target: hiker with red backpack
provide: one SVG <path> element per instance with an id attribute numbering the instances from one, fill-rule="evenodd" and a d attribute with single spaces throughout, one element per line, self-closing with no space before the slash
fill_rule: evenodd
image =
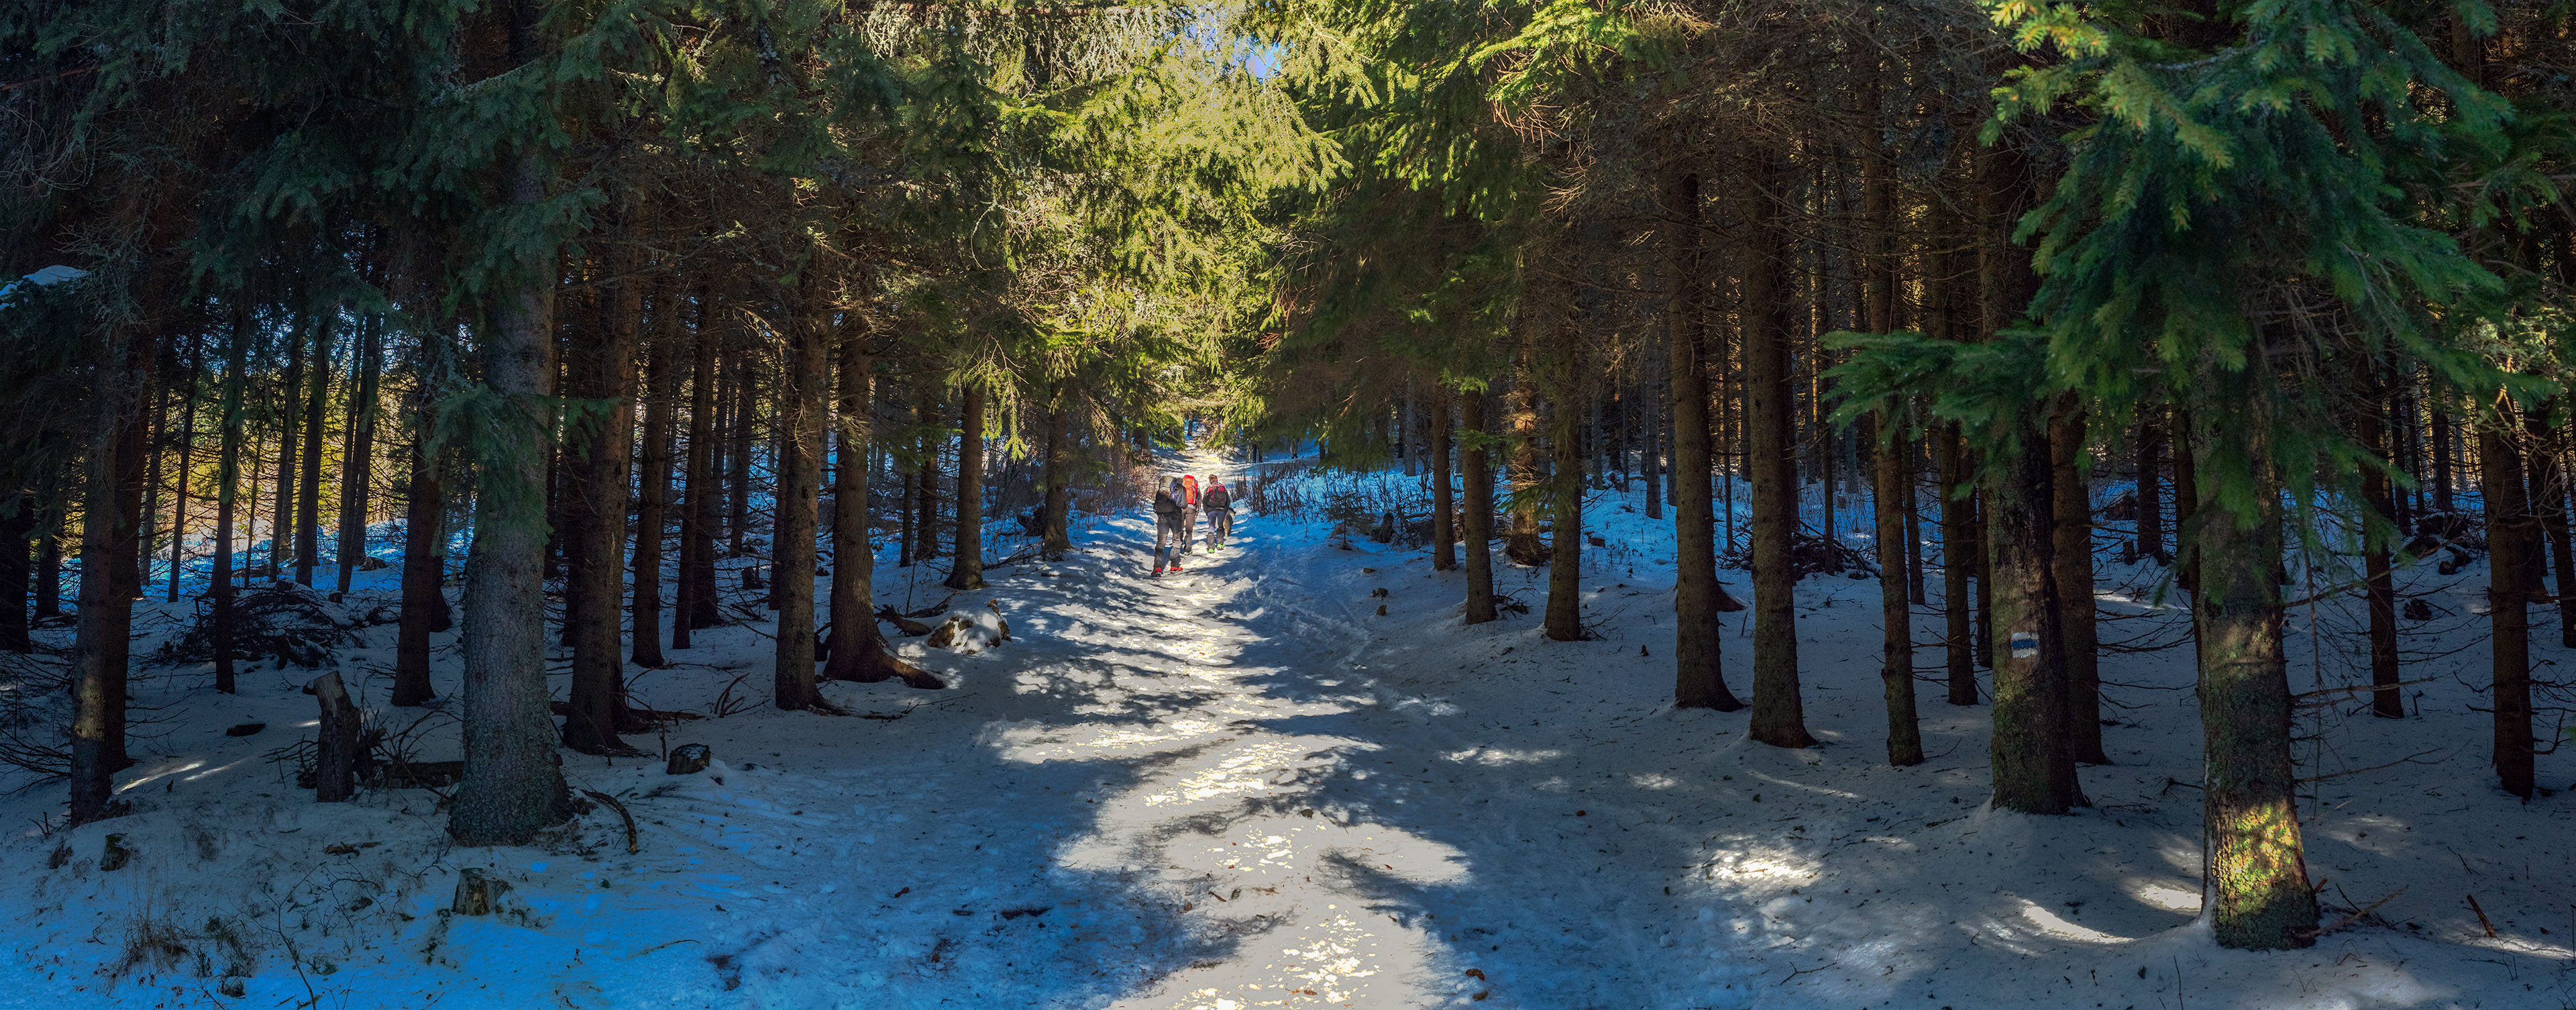
<path id="1" fill-rule="evenodd" d="M 1174 572 L 1181 571 L 1178 552 L 1186 549 L 1187 534 L 1186 509 L 1181 500 L 1190 497 L 1182 480 L 1175 478 L 1168 488 L 1157 493 L 1152 504 L 1158 525 L 1154 552 L 1155 564 L 1153 575 L 1159 576 L 1167 570 Z"/>
<path id="2" fill-rule="evenodd" d="M 1234 515 L 1231 505 L 1231 494 L 1223 481 L 1211 481 L 1201 498 L 1209 523 L 1209 549 L 1211 553 L 1224 546 L 1231 532 Z"/>

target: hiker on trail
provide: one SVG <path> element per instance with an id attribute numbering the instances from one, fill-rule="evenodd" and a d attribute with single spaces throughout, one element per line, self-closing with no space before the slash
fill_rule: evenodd
<path id="1" fill-rule="evenodd" d="M 1157 521 L 1154 576 L 1158 576 L 1169 570 L 1178 573 L 1181 569 L 1177 552 L 1166 549 L 1185 543 L 1187 528 L 1184 524 L 1185 508 L 1180 501 L 1188 496 L 1182 481 L 1175 478 L 1168 488 L 1156 494 L 1153 505 Z"/>
<path id="2" fill-rule="evenodd" d="M 1181 532 L 1180 551 L 1185 554 L 1191 550 L 1195 539 L 1201 505 L 1199 483 L 1195 475 L 1185 475 L 1180 479 L 1185 492 L 1182 503 L 1184 508 Z"/>
<path id="3" fill-rule="evenodd" d="M 1232 497 L 1223 481 L 1211 481 L 1201 499 L 1207 515 L 1209 524 L 1209 549 L 1211 553 L 1224 546 L 1230 534 L 1234 516 L 1231 505 Z"/>

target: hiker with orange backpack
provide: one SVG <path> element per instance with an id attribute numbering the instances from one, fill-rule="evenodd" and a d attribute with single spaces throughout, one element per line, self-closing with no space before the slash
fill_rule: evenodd
<path id="1" fill-rule="evenodd" d="M 1199 481 L 1195 475 L 1183 475 L 1180 481 L 1185 493 L 1182 502 L 1184 510 L 1181 527 L 1180 552 L 1185 553 L 1191 551 L 1195 538 L 1201 506 Z"/>

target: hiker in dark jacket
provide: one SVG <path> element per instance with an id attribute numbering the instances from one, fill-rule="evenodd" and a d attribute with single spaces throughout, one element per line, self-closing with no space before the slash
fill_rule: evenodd
<path id="1" fill-rule="evenodd" d="M 1157 493 L 1153 503 L 1157 524 L 1154 576 L 1159 576 L 1167 570 L 1177 572 L 1181 570 L 1177 550 L 1186 540 L 1185 511 L 1181 501 L 1188 496 L 1181 480 L 1175 479 L 1166 490 Z"/>
<path id="2" fill-rule="evenodd" d="M 1209 520 L 1209 548 L 1211 552 L 1224 546 L 1230 534 L 1234 516 L 1231 504 L 1231 493 L 1222 481 L 1212 481 L 1202 493 L 1201 502 Z"/>

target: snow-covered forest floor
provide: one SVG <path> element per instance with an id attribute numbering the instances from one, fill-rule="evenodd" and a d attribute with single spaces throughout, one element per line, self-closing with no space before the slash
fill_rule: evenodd
<path id="1" fill-rule="evenodd" d="M 2523 805 L 2490 785 L 2480 569 L 2402 576 L 2436 616 L 2409 624 L 2409 720 L 2373 720 L 2355 694 L 2303 712 L 2302 774 L 2322 776 L 2303 803 L 2310 867 L 2337 919 L 2387 899 L 2305 952 L 2220 952 L 2193 922 L 2199 902 L 2199 730 L 2183 649 L 2105 655 L 2109 765 L 2081 773 L 2093 806 L 2067 818 L 2034 818 L 1985 810 L 1987 709 L 1951 707 L 1923 684 L 1926 766 L 1885 765 L 1875 583 L 1818 575 L 1798 589 L 1807 722 L 1824 746 L 1793 752 L 1744 743 L 1745 714 L 1671 710 L 1668 528 L 1603 492 L 1585 560 L 1592 642 L 1548 642 L 1528 613 L 1461 627 L 1462 575 L 1431 572 L 1424 552 L 1334 536 L 1317 509 L 1243 518 L 1234 548 L 1148 579 L 1149 516 L 1077 517 L 1077 554 L 1001 568 L 960 610 L 996 601 L 1014 640 L 970 656 L 897 640 L 951 688 L 827 684 L 852 719 L 773 710 L 764 624 L 716 628 L 667 669 L 629 672 L 641 703 L 710 715 L 631 741 L 653 750 L 705 743 L 717 759 L 704 773 L 670 777 L 660 761 L 564 757 L 574 786 L 615 796 L 638 822 L 632 852 L 618 812 L 598 804 L 539 848 L 466 850 L 446 844 L 436 790 L 389 788 L 318 806 L 277 755 L 313 725 L 312 670 L 256 664 L 236 697 L 214 694 L 203 666 L 155 667 L 137 686 L 138 764 L 118 780 L 133 815 L 62 831 L 55 784 L 6 798 L 0 930 L 17 967 L 0 1007 L 1114 1007 L 1895 1008 L 2560 1007 L 2576 1005 L 2576 894 L 2566 793 Z M 393 627 L 366 627 L 333 658 L 365 705 L 423 761 L 455 758 L 455 722 L 443 712 L 385 708 Z M 2143 646 L 2181 640 L 2185 617 L 2149 604 L 2160 567 L 2104 564 L 2104 640 Z M 2353 682 L 2351 618 L 2324 606 L 2292 613 L 2294 683 L 2303 691 Z M 508 884 L 493 917 L 446 912 L 468 868 Z M 187 604 L 138 606 L 142 657 L 185 622 Z M 1729 682 L 1749 694 L 1744 615 L 1728 616 Z M 1939 613 L 1918 607 L 1919 664 L 1937 675 Z M 885 601 L 915 607 L 929 600 L 890 564 L 878 572 Z M 389 569 L 362 576 L 352 613 L 394 599 Z M 1536 606 L 1545 574 L 1504 568 L 1497 587 Z M 454 690 L 453 632 L 439 636 L 441 691 Z M 2551 621 L 2535 635 L 2542 662 L 2561 658 Z M 2568 764 L 2543 756 L 2542 782 L 2567 783 Z M 1204 474 L 1237 468 L 1194 456 L 1174 463 Z"/>

